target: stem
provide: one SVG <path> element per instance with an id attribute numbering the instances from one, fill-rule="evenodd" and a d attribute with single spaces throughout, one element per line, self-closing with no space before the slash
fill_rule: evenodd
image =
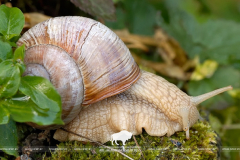
<path id="1" fill-rule="evenodd" d="M 102 146 L 111 150 L 119 153 L 131 160 L 135 160 L 133 159 L 120 151 L 107 146 L 102 144 L 103 143 L 100 143 L 96 141 L 94 141 L 90 139 L 87 137 L 81 135 L 73 132 L 71 131 L 69 131 L 63 128 L 59 128 L 62 130 L 75 135 L 79 136 L 88 140 L 91 142 L 93 142 L 97 144 Z"/>
<path id="2" fill-rule="evenodd" d="M 138 149 L 139 149 L 144 160 L 145 160 L 145 158 L 141 150 L 141 147 L 139 146 L 137 141 L 134 135 L 133 134 L 133 138 L 135 142 L 138 147 Z"/>
<path id="3" fill-rule="evenodd" d="M 223 127 L 222 128 L 226 130 L 229 129 L 240 129 L 240 124 L 231 124 L 227 125 L 223 125 Z"/>

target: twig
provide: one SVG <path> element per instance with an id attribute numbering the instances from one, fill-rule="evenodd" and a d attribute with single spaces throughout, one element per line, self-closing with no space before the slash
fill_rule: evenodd
<path id="1" fill-rule="evenodd" d="M 230 124 L 228 125 L 223 125 L 223 129 L 227 130 L 228 129 L 240 129 L 240 124 Z"/>
<path id="2" fill-rule="evenodd" d="M 92 140 L 87 137 L 81 135 L 73 132 L 71 131 L 69 131 L 63 128 L 59 128 L 62 130 L 70 133 L 81 137 L 86 139 L 90 141 L 91 142 L 93 142 L 97 144 L 102 146 L 111 150 L 119 153 L 131 160 L 133 160 L 133 159 L 120 151 L 107 146 L 102 144 L 103 143 L 100 143 L 96 141 Z"/>
<path id="3" fill-rule="evenodd" d="M 138 143 L 134 135 L 133 134 L 133 138 L 135 142 L 138 147 L 138 149 L 139 149 L 144 160 L 145 160 L 144 156 L 139 145 L 138 144 Z"/>

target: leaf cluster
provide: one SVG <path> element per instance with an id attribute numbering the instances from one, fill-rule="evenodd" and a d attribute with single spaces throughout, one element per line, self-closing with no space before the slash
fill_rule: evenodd
<path id="1" fill-rule="evenodd" d="M 0 143 L 0 149 L 11 155 L 17 156 L 17 150 L 4 150 L 3 148 L 7 146 L 14 148 L 17 148 L 17 141 L 16 122 L 32 122 L 38 125 L 64 124 L 61 118 L 61 98 L 60 96 L 52 84 L 45 78 L 34 76 L 29 76 L 21 77 L 27 67 L 24 63 L 25 47 L 24 45 L 18 47 L 16 43 L 20 36 L 20 34 L 24 25 L 24 14 L 17 8 L 9 8 L 5 5 L 1 5 L 0 8 L 0 75 Z"/>

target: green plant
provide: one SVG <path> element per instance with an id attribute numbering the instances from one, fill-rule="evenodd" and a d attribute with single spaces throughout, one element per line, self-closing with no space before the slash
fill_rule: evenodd
<path id="1" fill-rule="evenodd" d="M 2 4 L 0 7 L 0 150 L 2 150 L 8 154 L 17 156 L 17 141 L 16 122 L 32 122 L 39 125 L 62 124 L 61 115 L 61 97 L 50 82 L 45 78 L 33 76 L 29 76 L 21 77 L 25 69 L 24 59 L 25 47 L 24 45 L 19 47 L 15 44 L 20 36 L 21 31 L 24 25 L 24 14 L 17 8 L 9 8 Z M 6 145 L 9 149 L 5 149 Z"/>
<path id="2" fill-rule="evenodd" d="M 154 159 L 178 159 L 176 160 L 185 159 L 219 159 L 218 154 L 220 151 L 217 145 L 217 135 L 212 129 L 210 125 L 206 122 L 199 122 L 193 125 L 194 126 L 190 129 L 191 137 L 189 140 L 185 140 L 185 132 L 183 131 L 174 133 L 171 137 L 163 136 L 161 137 L 148 135 L 145 131 L 140 135 L 136 136 L 135 137 L 143 154 L 145 159 L 153 160 Z M 72 142 L 67 142 L 63 142 L 58 145 L 58 149 L 51 154 L 51 158 L 45 158 L 48 159 L 63 159 L 67 160 L 74 159 L 79 159 L 83 160 L 88 159 L 129 159 L 125 157 L 116 152 L 104 147 L 89 143 L 84 144 L 81 142 L 74 141 Z M 142 159 L 141 154 L 137 145 L 133 138 L 127 141 L 125 146 L 125 154 L 134 159 Z M 122 142 L 118 141 L 119 145 L 118 147 L 115 143 L 113 147 L 110 141 L 104 144 L 115 149 L 121 150 Z M 178 142 L 179 146 L 177 144 L 172 142 Z"/>

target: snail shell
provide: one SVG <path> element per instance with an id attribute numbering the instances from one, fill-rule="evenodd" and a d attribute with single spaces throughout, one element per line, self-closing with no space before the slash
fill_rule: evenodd
<path id="1" fill-rule="evenodd" d="M 26 32 L 19 40 L 17 44 L 19 46 L 25 43 L 26 51 L 24 62 L 27 66 L 24 75 L 32 75 L 45 77 L 53 84 L 61 96 L 62 102 L 62 119 L 66 124 L 76 117 L 80 111 L 82 106 L 91 104 L 122 92 L 126 90 L 140 78 L 140 70 L 131 55 L 128 49 L 115 33 L 99 22 L 83 17 L 56 17 L 38 24 Z M 34 127 L 45 128 L 42 126 L 38 126 L 34 125 Z"/>

